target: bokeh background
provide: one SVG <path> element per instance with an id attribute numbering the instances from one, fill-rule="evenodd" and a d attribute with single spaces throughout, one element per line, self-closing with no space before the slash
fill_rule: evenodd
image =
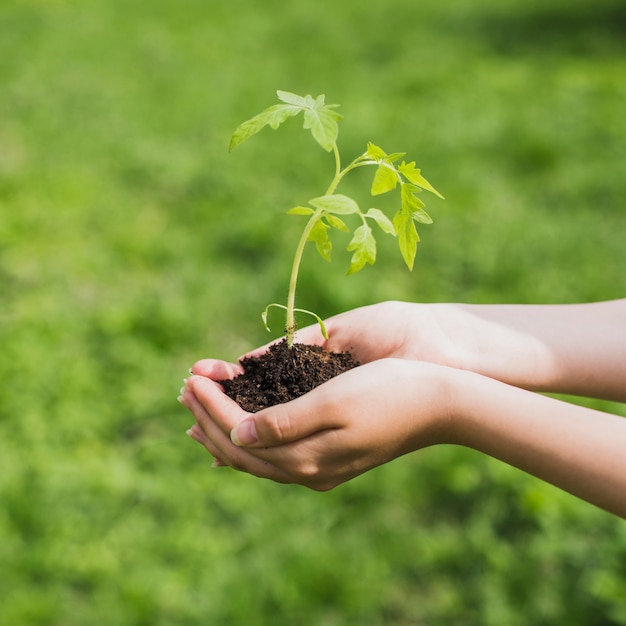
<path id="1" fill-rule="evenodd" d="M 267 130 L 229 156 L 227 144 L 235 126 L 275 101 L 275 89 L 318 95 L 342 105 L 339 147 L 347 160 L 364 151 L 367 141 L 410 155 L 447 200 L 426 199 L 435 224 L 424 228 L 413 273 L 407 272 L 390 238 L 381 237 L 378 264 L 346 278 L 349 255 L 339 232 L 332 265 L 306 252 L 298 304 L 326 315 L 385 299 L 487 303 L 579 302 L 623 297 L 626 292 L 626 12 L 622 0 L 397 0 L 391 3 L 350 0 L 3 0 L 0 6 L 0 623 L 13 626 L 353 625 L 626 625 L 626 526 L 622 521 L 501 463 L 462 448 L 442 447 L 399 459 L 326 494 L 270 483 L 225 469 L 212 469 L 210 456 L 184 435 L 192 420 L 175 399 L 190 364 L 204 356 L 233 359 L 269 338 L 258 316 L 267 303 L 283 299 L 300 221 L 284 211 L 324 191 L 333 162 L 293 120 L 277 133 Z M 589 405 L 626 416 L 624 405 L 586 401 Z"/>

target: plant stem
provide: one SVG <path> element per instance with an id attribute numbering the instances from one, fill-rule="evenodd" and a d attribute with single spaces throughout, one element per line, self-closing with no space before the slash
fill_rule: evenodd
<path id="1" fill-rule="evenodd" d="M 292 266 L 287 299 L 285 329 L 287 344 L 290 349 L 293 345 L 297 325 L 295 319 L 295 298 L 299 269 L 306 244 L 313 229 L 316 224 L 323 216 L 323 209 L 317 209 L 310 217 L 304 229 L 297 246 Z M 328 188 L 325 195 L 329 195 L 333 194 L 343 177 L 351 170 L 361 166 L 375 164 L 370 159 L 364 160 L 363 156 L 358 157 L 342 170 L 341 168 L 340 155 L 336 144 L 333 144 L 333 151 L 335 158 L 335 175 Z"/>
<path id="2" fill-rule="evenodd" d="M 295 320 L 295 297 L 299 268 L 306 243 L 313 228 L 322 215 L 323 209 L 317 209 L 314 214 L 310 217 L 298 243 L 293 261 L 287 301 L 285 331 L 289 349 L 293 346 L 295 331 L 297 326 Z"/>

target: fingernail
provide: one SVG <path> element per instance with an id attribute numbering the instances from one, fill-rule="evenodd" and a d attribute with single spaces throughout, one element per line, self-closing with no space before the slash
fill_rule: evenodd
<path id="1" fill-rule="evenodd" d="M 214 459 L 211 466 L 213 468 L 227 467 L 225 466 L 227 465 L 219 460 L 220 459 L 214 458 Z"/>
<path id="2" fill-rule="evenodd" d="M 254 421 L 251 417 L 243 420 L 232 429 L 230 437 L 233 443 L 238 446 L 246 446 L 257 442 L 258 438 Z"/>

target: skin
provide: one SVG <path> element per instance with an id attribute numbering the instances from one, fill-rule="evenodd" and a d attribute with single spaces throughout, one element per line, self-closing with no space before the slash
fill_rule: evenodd
<path id="1" fill-rule="evenodd" d="M 213 455 L 216 463 L 280 482 L 301 484 L 315 490 L 327 490 L 392 459 L 428 446 L 447 444 L 465 445 L 519 468 L 626 519 L 626 419 L 545 396 L 541 392 L 566 393 L 626 402 L 626 299 L 608 302 L 570 305 L 486 305 L 386 303 L 361 308 L 330 318 L 326 323 L 329 339 L 325 342 L 316 326 L 298 332 L 298 341 L 321 344 L 332 350 L 351 350 L 363 365 L 330 381 L 294 401 L 249 414 L 227 397 L 216 381 L 237 375 L 241 370 L 237 364 L 208 359 L 196 363 L 179 399 L 193 414 L 197 423 L 187 432 Z"/>

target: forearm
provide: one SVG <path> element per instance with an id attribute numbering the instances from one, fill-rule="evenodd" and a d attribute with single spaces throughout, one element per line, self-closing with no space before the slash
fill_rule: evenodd
<path id="1" fill-rule="evenodd" d="M 510 386 L 479 375 L 459 371 L 454 374 L 451 432 L 453 441 L 477 450 L 512 465 L 626 519 L 626 419 L 613 415 L 574 405 Z"/>
<path id="2" fill-rule="evenodd" d="M 440 324 L 454 349 L 458 351 L 456 366 L 471 370 L 513 385 L 535 390 L 590 396 L 626 402 L 626 299 L 608 302 L 568 305 L 433 305 L 441 320 Z"/>

